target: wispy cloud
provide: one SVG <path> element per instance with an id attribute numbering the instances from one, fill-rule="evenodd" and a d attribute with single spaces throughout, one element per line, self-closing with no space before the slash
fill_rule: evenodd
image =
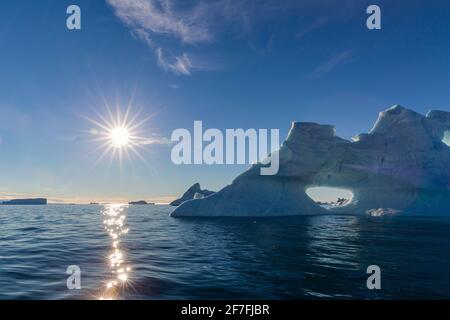
<path id="1" fill-rule="evenodd" d="M 211 21 L 214 15 L 217 13 L 222 1 L 201 1 L 194 5 L 190 5 L 185 1 L 181 2 L 172 0 L 106 0 L 108 4 L 112 7 L 115 13 L 131 30 L 133 36 L 143 41 L 154 50 L 157 58 L 158 64 L 163 70 L 170 71 L 177 75 L 191 75 L 193 69 L 202 69 L 195 65 L 186 52 L 176 55 L 167 56 L 163 50 L 158 44 L 158 39 L 162 37 L 171 37 L 179 40 L 185 44 L 192 44 L 207 43 L 213 41 L 213 33 L 211 30 Z"/>
<path id="2" fill-rule="evenodd" d="M 335 69 L 337 66 L 347 61 L 353 55 L 353 51 L 354 50 L 350 49 L 339 53 L 332 56 L 320 65 L 314 70 L 312 74 L 313 78 L 319 78 Z"/>
<path id="3" fill-rule="evenodd" d="M 208 59 L 195 57 L 185 51 L 186 45 L 194 45 L 196 49 L 200 45 L 205 45 L 215 42 L 220 34 L 231 36 L 238 34 L 240 36 L 251 31 L 251 27 L 256 19 L 272 19 L 278 11 L 289 11 L 286 8 L 291 1 L 286 2 L 281 5 L 275 0 L 199 0 L 195 1 L 181 0 L 106 0 L 118 18 L 129 27 L 133 36 L 147 44 L 155 53 L 158 64 L 162 69 L 172 72 L 177 75 L 190 76 L 194 70 L 218 70 L 217 63 L 213 63 Z M 172 40 L 178 40 L 183 47 L 177 54 L 172 50 L 167 50 L 167 38 L 171 38 L 171 45 L 177 44 Z"/>
<path id="4" fill-rule="evenodd" d="M 117 16 L 134 30 L 139 30 L 147 35 L 153 34 L 168 35 L 175 37 L 186 43 L 193 44 L 211 41 L 213 37 L 209 27 L 211 17 L 211 13 L 216 12 L 217 1 L 201 1 L 194 5 L 189 5 L 188 1 L 179 2 L 172 0 L 106 0 L 108 4 L 112 6 Z"/>
<path id="5" fill-rule="evenodd" d="M 311 32 L 312 32 L 325 26 L 328 22 L 328 18 L 325 16 L 320 16 L 315 18 L 312 22 L 305 26 L 297 32 L 296 37 L 298 38 L 302 38 Z"/>
<path id="6" fill-rule="evenodd" d="M 152 138 L 147 138 L 141 141 L 140 142 L 141 145 L 170 145 L 174 143 L 169 139 L 165 137 L 150 137 Z"/>
<path id="7" fill-rule="evenodd" d="M 169 70 L 173 72 L 178 75 L 191 75 L 191 70 L 194 66 L 189 57 L 186 53 L 185 53 L 180 56 L 175 56 L 174 61 L 171 63 L 167 61 L 163 53 L 162 48 L 158 48 L 156 52 L 157 52 L 158 64 L 161 67 L 165 70 Z"/>

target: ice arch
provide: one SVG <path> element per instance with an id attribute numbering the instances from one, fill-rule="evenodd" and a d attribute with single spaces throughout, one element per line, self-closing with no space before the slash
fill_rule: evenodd
<path id="1" fill-rule="evenodd" d="M 303 122 L 294 122 L 287 138 L 279 149 L 279 157 L 280 169 L 276 176 L 260 176 L 260 170 L 263 164 L 257 164 L 233 180 L 231 184 L 209 197 L 187 201 L 177 208 L 171 215 L 176 217 L 187 216 L 249 216 L 254 217 L 317 214 L 331 213 L 313 201 L 304 191 L 311 186 L 326 186 L 350 189 L 354 195 L 353 201 L 347 206 L 331 208 L 333 213 L 357 214 L 363 215 L 374 212 L 384 211 L 415 215 L 450 215 L 450 148 L 444 148 L 441 141 L 450 129 L 450 112 L 432 110 L 425 116 L 397 105 L 380 113 L 374 127 L 367 133 L 362 133 L 353 142 L 336 136 L 334 126 Z"/>

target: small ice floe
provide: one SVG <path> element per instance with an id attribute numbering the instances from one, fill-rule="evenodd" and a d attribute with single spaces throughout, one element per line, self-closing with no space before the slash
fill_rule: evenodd
<path id="1" fill-rule="evenodd" d="M 349 205 L 352 201 L 352 199 L 340 198 L 339 197 L 336 201 L 328 202 L 323 202 L 319 201 L 315 203 L 319 204 L 322 207 L 328 210 L 335 209 L 333 208 L 343 207 Z"/>
<path id="2" fill-rule="evenodd" d="M 401 210 L 399 210 L 391 208 L 380 208 L 374 209 L 376 208 L 365 211 L 367 214 L 373 217 L 378 217 L 388 215 L 393 215 L 397 214 L 401 212 Z"/>

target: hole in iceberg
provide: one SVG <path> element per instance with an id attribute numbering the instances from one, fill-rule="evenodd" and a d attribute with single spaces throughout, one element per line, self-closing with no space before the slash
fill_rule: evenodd
<path id="1" fill-rule="evenodd" d="M 326 187 L 320 186 L 322 187 L 311 187 L 306 190 L 306 194 L 314 201 L 318 204 L 326 209 L 332 209 L 338 207 L 342 207 L 350 204 L 353 200 L 354 195 L 351 191 L 347 189 L 330 187 Z"/>
<path id="2" fill-rule="evenodd" d="M 448 131 L 445 131 L 444 136 L 442 140 L 446 145 L 450 147 L 450 131 L 446 130 Z"/>

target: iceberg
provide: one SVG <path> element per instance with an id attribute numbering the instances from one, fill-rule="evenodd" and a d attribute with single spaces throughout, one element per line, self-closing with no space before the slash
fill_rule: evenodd
<path id="1" fill-rule="evenodd" d="M 178 206 L 184 202 L 189 200 L 196 199 L 203 199 L 215 193 L 215 192 L 206 189 L 202 191 L 200 184 L 196 183 L 188 189 L 182 196 L 182 197 L 176 200 L 175 200 L 170 203 L 171 206 Z"/>
<path id="2" fill-rule="evenodd" d="M 367 133 L 360 134 L 350 141 L 336 136 L 334 126 L 303 122 L 294 122 L 286 139 L 279 150 L 280 166 L 278 174 L 273 176 L 260 176 L 260 168 L 265 164 L 258 163 L 236 178 L 232 183 L 216 193 L 205 198 L 185 201 L 171 214 L 175 217 L 190 216 L 224 216 L 257 217 L 283 216 L 340 213 L 364 215 L 380 212 L 379 208 L 388 208 L 391 213 L 418 215 L 450 215 L 450 147 L 443 141 L 450 131 L 450 112 L 432 110 L 425 116 L 401 106 L 396 105 L 380 113 L 374 127 Z M 307 196 L 305 191 L 309 188 L 322 186 L 348 189 L 354 194 L 352 201 L 344 206 L 334 206 L 326 210 Z"/>
<path id="3" fill-rule="evenodd" d="M 15 199 L 1 202 L 0 204 L 3 205 L 47 205 L 47 199 L 43 198 L 38 198 L 34 199 Z"/>
<path id="4" fill-rule="evenodd" d="M 155 205 L 155 203 L 150 202 L 150 203 L 144 200 L 140 200 L 138 201 L 131 201 L 127 204 L 132 205 Z"/>
<path id="5" fill-rule="evenodd" d="M 390 208 L 379 208 L 377 209 L 372 209 L 367 211 L 366 213 L 371 216 L 374 217 L 378 217 L 394 215 L 399 213 L 401 211 Z"/>

